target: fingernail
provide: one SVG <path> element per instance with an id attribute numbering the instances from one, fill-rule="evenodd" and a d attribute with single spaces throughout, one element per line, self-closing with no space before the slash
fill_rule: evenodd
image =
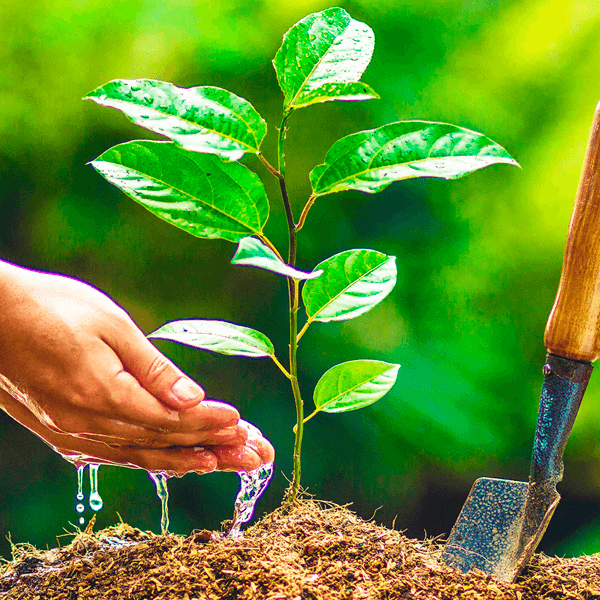
<path id="1" fill-rule="evenodd" d="M 181 377 L 171 386 L 171 391 L 177 399 L 183 402 L 190 401 L 196 399 L 203 394 L 202 388 L 190 379 L 185 377 Z"/>
<path id="2" fill-rule="evenodd" d="M 262 433 L 257 427 L 250 423 L 244 420 L 239 421 L 240 425 L 241 425 L 245 426 L 248 431 L 248 433 L 254 434 L 255 437 L 262 437 Z"/>
<path id="3" fill-rule="evenodd" d="M 235 426 L 227 427 L 219 430 L 212 433 L 213 436 L 217 438 L 228 438 L 240 433 L 237 425 Z"/>

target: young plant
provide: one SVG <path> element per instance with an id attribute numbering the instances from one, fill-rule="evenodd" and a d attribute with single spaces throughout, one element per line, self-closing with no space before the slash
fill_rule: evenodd
<path id="1" fill-rule="evenodd" d="M 289 347 L 287 367 L 279 360 L 268 337 L 254 329 L 218 320 L 184 320 L 168 323 L 149 335 L 228 355 L 271 358 L 290 382 L 296 409 L 293 478 L 286 499 L 293 501 L 299 491 L 303 424 L 319 412 L 338 413 L 366 407 L 380 399 L 395 384 L 399 365 L 373 360 L 356 360 L 333 366 L 319 380 L 314 391 L 314 410 L 306 418 L 298 378 L 298 343 L 312 323 L 353 319 L 372 309 L 390 293 L 396 282 L 395 258 L 370 249 L 353 249 L 334 255 L 307 272 L 296 269 L 297 238 L 314 203 L 321 197 L 351 189 L 375 194 L 398 180 L 426 177 L 453 179 L 493 164 L 518 164 L 504 149 L 482 134 L 449 124 L 425 121 L 400 121 L 350 135 L 335 142 L 321 163 L 309 173 L 312 190 L 297 219 L 287 193 L 285 141 L 288 121 L 295 111 L 313 104 L 337 100 L 356 101 L 379 98 L 361 79 L 374 51 L 374 34 L 368 26 L 351 18 L 342 8 L 332 8 L 306 16 L 287 32 L 273 62 L 284 100 L 279 130 L 276 168 L 262 154 L 261 147 L 268 125 L 249 102 L 226 90 L 209 86 L 180 88 L 170 83 L 151 80 L 115 80 L 85 96 L 99 104 L 119 109 L 133 122 L 172 141 L 132 141 L 113 147 L 90 163 L 100 174 L 157 216 L 199 238 L 228 240 L 238 245 L 231 264 L 262 268 L 287 279 L 289 306 Z M 253 154 L 278 181 L 287 222 L 289 238 L 286 260 L 263 231 L 269 215 L 269 201 L 259 177 L 237 161 L 246 153 Z M 298 319 L 301 299 L 307 318 L 299 330 Z"/>

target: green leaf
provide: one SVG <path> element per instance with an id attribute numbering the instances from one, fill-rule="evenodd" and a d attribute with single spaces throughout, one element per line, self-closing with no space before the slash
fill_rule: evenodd
<path id="1" fill-rule="evenodd" d="M 267 124 L 249 102 L 224 89 L 207 86 L 187 88 L 180 88 L 170 83 L 144 79 L 134 80 L 115 80 L 101 86 L 84 97 L 102 105 L 112 107 L 121 111 L 134 123 L 154 132 L 168 137 L 187 150 L 217 154 L 226 159 L 237 160 L 246 152 L 258 153 L 267 131 Z"/>
<path id="2" fill-rule="evenodd" d="M 386 255 L 372 250 L 361 249 L 345 251 L 325 260 L 315 268 L 323 271 L 323 275 L 317 279 L 306 282 L 301 293 L 309 321 L 325 322 L 352 319 L 370 310 L 384 299 L 395 286 L 397 273 L 395 257 Z"/>
<path id="3" fill-rule="evenodd" d="M 374 46 L 374 34 L 369 26 L 351 18 L 347 12 L 340 8 L 331 8 L 320 12 L 314 13 L 301 20 L 286 33 L 282 44 L 273 61 L 280 87 L 284 95 L 284 109 L 288 111 L 315 103 L 333 100 L 361 100 L 379 97 L 368 85 L 358 83 L 372 57 Z"/>
<path id="4" fill-rule="evenodd" d="M 251 357 L 274 357 L 274 347 L 270 340 L 263 334 L 253 329 L 222 321 L 214 320 L 182 320 L 167 323 L 154 332 L 148 335 L 149 338 L 169 340 L 190 346 L 226 355 L 233 355 Z"/>
<path id="5" fill-rule="evenodd" d="M 353 101 L 361 100 L 380 99 L 379 95 L 367 84 L 360 82 L 353 82 L 349 83 L 327 83 L 315 88 L 303 95 L 302 103 L 296 105 L 292 108 L 299 108 L 313 104 L 336 100 Z"/>
<path id="6" fill-rule="evenodd" d="M 160 218 L 200 238 L 223 239 L 235 242 L 249 235 L 261 235 L 269 214 L 269 205 L 264 187 L 258 176 L 239 163 L 224 161 L 216 155 L 187 152 L 168 142 L 134 141 L 118 145 L 108 150 L 90 164 L 109 181 Z"/>
<path id="7" fill-rule="evenodd" d="M 374 129 L 352 134 L 335 142 L 326 155 L 324 164 L 316 166 L 309 175 L 315 196 L 352 189 L 370 193 L 379 192 L 395 181 L 412 178 L 427 177 L 454 179 L 493 164 L 506 164 L 520 166 L 503 148 L 482 134 L 449 124 L 424 121 L 400 121 Z"/>
<path id="8" fill-rule="evenodd" d="M 400 365 L 371 360 L 356 360 L 337 365 L 328 370 L 317 383 L 314 393 L 314 402 L 317 409 L 329 413 L 336 413 L 356 410 L 371 405 L 388 392 L 395 383 Z"/>
<path id="9" fill-rule="evenodd" d="M 268 247 L 256 238 L 247 237 L 240 240 L 237 250 L 231 261 L 232 264 L 257 267 L 266 270 L 288 277 L 299 280 L 313 279 L 320 276 L 322 271 L 314 271 L 311 273 L 300 271 L 286 264 Z"/>

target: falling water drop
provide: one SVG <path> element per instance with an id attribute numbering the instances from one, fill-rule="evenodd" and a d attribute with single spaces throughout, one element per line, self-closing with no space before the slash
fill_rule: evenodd
<path id="1" fill-rule="evenodd" d="M 164 536 L 168 533 L 169 525 L 168 502 L 169 497 L 167 484 L 168 478 L 165 472 L 149 472 L 149 475 L 156 487 L 157 494 L 161 502 L 161 532 Z"/>
<path id="2" fill-rule="evenodd" d="M 76 466 L 77 478 L 77 491 L 76 498 L 77 502 L 76 507 L 76 511 L 81 515 L 85 511 L 85 507 L 82 501 L 84 500 L 83 485 L 83 479 L 85 467 L 84 463 Z M 85 522 L 84 516 L 81 516 L 80 515 L 79 522 L 82 526 Z"/>
<path id="3" fill-rule="evenodd" d="M 89 505 L 92 510 L 96 512 L 101 510 L 103 506 L 103 501 L 101 497 L 98 492 L 98 470 L 100 465 L 96 464 L 90 464 L 90 488 Z"/>
<path id="4" fill-rule="evenodd" d="M 228 534 L 228 537 L 241 537 L 241 528 L 242 524 L 248 522 L 253 515 L 256 502 L 265 490 L 273 474 L 273 463 L 267 463 L 252 471 L 246 472 L 241 471 L 238 474 L 240 478 L 240 490 L 236 498 L 234 509 L 233 524 Z"/>

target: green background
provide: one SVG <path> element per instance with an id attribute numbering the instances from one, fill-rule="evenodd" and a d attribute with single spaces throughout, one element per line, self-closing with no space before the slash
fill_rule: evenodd
<path id="1" fill-rule="evenodd" d="M 593 113 L 600 94 L 600 4 L 549 0 L 482 1 L 358 0 L 338 4 L 376 31 L 375 55 L 363 79 L 382 96 L 380 101 L 322 104 L 297 111 L 289 121 L 288 170 L 292 201 L 298 213 L 309 193 L 308 170 L 322 161 L 329 146 L 344 135 L 404 118 L 444 121 L 480 131 L 505 147 L 523 167 L 491 167 L 455 182 L 430 180 L 395 183 L 377 196 L 347 192 L 318 199 L 300 236 L 298 267 L 308 270 L 325 258 L 346 249 L 365 247 L 398 256 L 398 286 L 382 304 L 356 321 L 312 325 L 300 344 L 302 386 L 309 410 L 313 386 L 324 371 L 338 362 L 364 357 L 402 364 L 397 383 L 390 394 L 368 409 L 341 415 L 319 415 L 306 426 L 303 483 L 315 497 L 353 506 L 358 513 L 418 536 L 448 533 L 475 477 L 483 475 L 526 480 L 544 359 L 543 330 L 558 283 L 566 232 Z M 101 288 L 127 310 L 146 333 L 178 317 L 230 320 L 265 332 L 285 356 L 286 301 L 284 280 L 268 273 L 228 264 L 236 246 L 227 242 L 199 240 L 159 220 L 107 183 L 86 164 L 115 143 L 150 136 L 119 113 L 80 99 L 88 92 L 114 78 L 155 78 L 181 85 L 220 85 L 249 100 L 270 124 L 264 152 L 274 163 L 275 129 L 281 114 L 281 97 L 271 63 L 285 31 L 304 15 L 334 5 L 319 1 L 239 0 L 103 1 L 33 0 L 26 5 L 0 3 L 0 257 L 31 268 L 69 274 Z M 9 556 L 8 532 L 14 541 L 50 545 L 75 521 L 75 469 L 11 419 L 0 414 L 0 551 Z M 271 439 L 277 451 L 277 476 L 258 506 L 259 514 L 274 508 L 281 500 L 291 468 L 293 406 L 287 383 L 271 361 L 216 356 L 157 340 L 157 345 L 203 385 L 210 396 L 232 402 Z M 540 548 L 569 555 L 600 550 L 600 382 L 594 376 L 567 448 L 562 501 Z M 215 526 L 230 517 L 237 484 L 236 474 L 213 474 L 170 481 L 172 530 L 178 533 Z M 106 503 L 96 522 L 103 527 L 122 519 L 141 528 L 159 529 L 159 504 L 146 473 L 102 466 L 99 486 Z M 264 180 L 274 208 L 265 232 L 282 249 L 286 242 L 285 223 L 275 181 L 251 155 L 243 161 Z"/>

